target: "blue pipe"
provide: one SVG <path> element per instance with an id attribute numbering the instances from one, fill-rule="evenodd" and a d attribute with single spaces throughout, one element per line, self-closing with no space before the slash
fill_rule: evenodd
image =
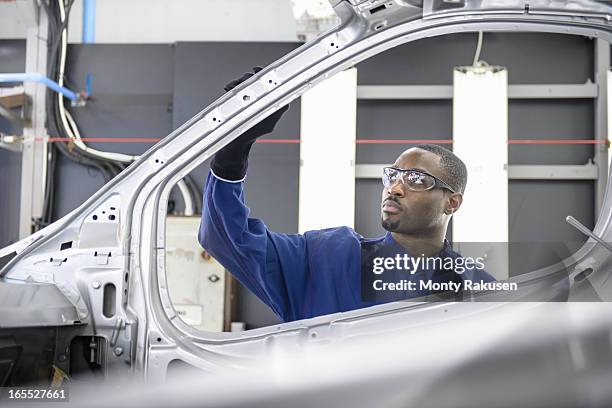
<path id="1" fill-rule="evenodd" d="M 39 73 L 8 73 L 4 74 L 0 74 L 0 83 L 5 82 L 37 82 L 43 84 L 53 90 L 63 95 L 69 99 L 74 102 L 78 101 L 81 98 L 76 93 L 72 91 L 67 88 L 61 86 L 56 82 Z"/>
<path id="2" fill-rule="evenodd" d="M 96 0 L 84 0 L 83 5 L 83 19 L 82 38 L 82 42 L 86 44 L 93 43 L 95 42 L 95 27 L 96 5 Z"/>

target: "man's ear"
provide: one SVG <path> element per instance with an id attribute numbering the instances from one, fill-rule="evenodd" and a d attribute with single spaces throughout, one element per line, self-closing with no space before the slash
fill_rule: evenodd
<path id="1" fill-rule="evenodd" d="M 450 215 L 454 214 L 459 208 L 461 206 L 463 199 L 463 195 L 460 193 L 452 193 L 448 198 L 445 210 L 445 214 Z"/>

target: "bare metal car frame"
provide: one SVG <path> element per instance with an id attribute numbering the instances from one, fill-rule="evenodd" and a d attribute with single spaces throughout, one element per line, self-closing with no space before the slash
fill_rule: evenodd
<path id="1" fill-rule="evenodd" d="M 306 44 L 268 67 L 217 100 L 156 145 L 77 209 L 44 229 L 0 251 L 0 257 L 11 258 L 0 273 L 0 330 L 30 327 L 59 327 L 54 364 L 68 371 L 70 342 L 74 336 L 94 336 L 104 339 L 97 351 L 106 368 L 152 379 L 163 379 L 170 363 L 178 360 L 211 372 L 226 366 L 241 366 L 253 356 L 268 352 L 272 348 L 290 349 L 310 341 L 347 338 L 398 327 L 408 328 L 424 320 L 430 323 L 447 319 L 450 313 L 457 319 L 466 318 L 481 310 L 502 307 L 515 307 L 510 303 L 447 303 L 444 315 L 440 314 L 439 304 L 413 303 L 394 303 L 238 333 L 201 333 L 177 318 L 166 283 L 165 240 L 166 207 L 171 188 L 183 177 L 225 145 L 268 114 L 295 99 L 317 83 L 368 58 L 393 47 L 423 38 L 461 32 L 543 32 L 579 35 L 601 39 L 609 43 L 612 39 L 612 6 L 602 2 L 589 0 L 564 1 L 556 0 L 331 0 L 332 5 L 341 22 L 335 29 Z M 578 276 L 587 264 L 595 271 L 588 278 L 594 285 L 606 279 L 611 254 L 601 246 L 585 245 L 565 265 L 554 265 L 525 276 L 544 276 L 565 267 L 569 273 L 570 290 L 579 290 Z M 611 205 L 610 185 L 594 232 L 608 242 L 612 237 L 610 227 Z M 110 313 L 103 311 L 103 288 L 112 283 L 117 290 L 116 307 Z"/>

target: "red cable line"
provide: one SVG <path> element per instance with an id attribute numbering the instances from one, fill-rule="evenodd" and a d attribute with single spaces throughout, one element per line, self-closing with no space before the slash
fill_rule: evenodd
<path id="1" fill-rule="evenodd" d="M 133 137 L 119 138 L 97 137 L 88 137 L 79 139 L 83 142 L 91 142 L 114 143 L 156 143 L 163 139 L 159 138 L 137 138 Z M 57 142 L 69 142 L 73 139 L 69 138 L 55 137 L 49 137 L 48 142 L 52 143 Z M 42 142 L 43 138 L 35 137 L 34 141 L 38 142 Z"/>
<path id="2" fill-rule="evenodd" d="M 522 144 L 524 145 L 529 144 L 552 145 L 566 145 L 573 144 L 577 145 L 582 144 L 606 144 L 609 142 L 606 140 L 564 140 L 566 139 L 560 140 L 520 140 L 514 139 L 508 141 L 508 144 Z"/>
<path id="3" fill-rule="evenodd" d="M 255 142 L 257 143 L 261 143 L 278 144 L 298 144 L 300 143 L 300 139 L 259 139 Z"/>

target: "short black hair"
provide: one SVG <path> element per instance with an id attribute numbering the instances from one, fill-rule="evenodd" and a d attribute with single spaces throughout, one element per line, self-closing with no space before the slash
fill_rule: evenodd
<path id="1" fill-rule="evenodd" d="M 445 178 L 442 180 L 447 183 L 457 192 L 464 193 L 467 183 L 467 169 L 463 161 L 451 151 L 444 147 L 432 144 L 419 144 L 414 147 L 431 152 L 439 156 L 442 168 L 445 173 Z"/>

